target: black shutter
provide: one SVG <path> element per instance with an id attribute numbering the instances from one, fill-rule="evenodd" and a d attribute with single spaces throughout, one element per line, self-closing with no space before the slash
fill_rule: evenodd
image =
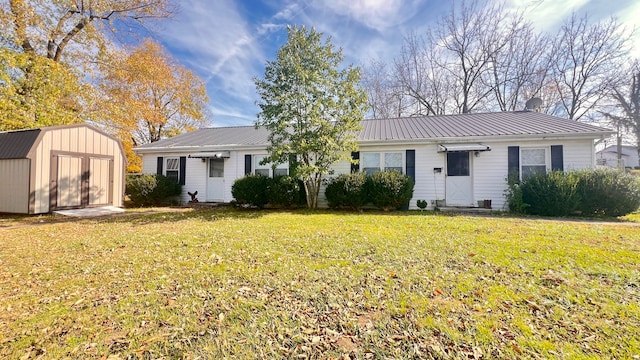
<path id="1" fill-rule="evenodd" d="M 354 173 L 359 172 L 359 162 L 357 163 L 351 163 L 351 173 Z M 355 152 L 351 152 L 351 158 L 354 160 L 359 160 L 359 152 L 357 151 Z"/>
<path id="2" fill-rule="evenodd" d="M 289 157 L 289 176 L 293 176 L 292 177 L 295 175 L 295 170 L 297 166 L 297 156 L 294 154 L 290 154 Z"/>
<path id="3" fill-rule="evenodd" d="M 406 150 L 406 175 L 410 178 L 415 182 L 415 150 Z"/>
<path id="4" fill-rule="evenodd" d="M 552 171 L 562 171 L 564 170 L 563 161 L 563 146 L 561 145 L 552 145 L 551 148 L 551 167 Z"/>
<path id="5" fill-rule="evenodd" d="M 252 170 L 252 155 L 247 154 L 246 156 L 245 154 L 245 175 L 250 174 L 251 174 Z"/>
<path id="6" fill-rule="evenodd" d="M 518 182 L 520 177 L 520 173 L 519 172 L 520 168 L 519 157 L 519 146 L 508 146 L 508 179 L 509 183 Z"/>
<path id="7" fill-rule="evenodd" d="M 186 181 L 186 156 L 185 158 L 184 156 L 179 158 L 179 184 L 181 185 L 185 185 Z"/>
<path id="8" fill-rule="evenodd" d="M 159 175 L 163 175 L 163 157 L 158 157 L 157 160 L 157 174 Z"/>

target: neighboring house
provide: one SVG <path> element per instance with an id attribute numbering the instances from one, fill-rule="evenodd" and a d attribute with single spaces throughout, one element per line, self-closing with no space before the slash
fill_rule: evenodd
<path id="1" fill-rule="evenodd" d="M 386 169 L 398 170 L 415 179 L 414 195 L 409 208 L 416 209 L 416 200 L 423 199 L 432 204 L 443 199 L 447 206 L 476 206 L 479 200 L 492 200 L 493 209 L 504 209 L 508 174 L 522 177 L 537 171 L 568 170 L 595 167 L 594 140 L 609 136 L 612 131 L 592 125 L 535 112 L 522 111 L 370 120 L 361 121 L 363 129 L 359 135 L 359 151 L 351 155 L 360 161 L 356 166 L 346 161 L 333 166 L 336 174 L 360 171 L 369 173 Z M 143 173 L 160 173 L 177 179 L 184 187 L 182 199 L 187 202 L 186 192 L 198 191 L 199 201 L 232 201 L 231 188 L 235 180 L 251 172 L 271 176 L 288 173 L 288 164 L 282 164 L 275 169 L 259 163 L 266 154 L 268 132 L 264 128 L 240 127 L 206 128 L 138 147 L 134 150 L 143 157 Z"/>
<path id="2" fill-rule="evenodd" d="M 618 167 L 618 150 L 616 145 L 611 145 L 601 150 L 596 153 L 596 157 L 597 165 L 601 165 L 615 168 Z M 619 164 L 623 167 L 634 167 L 639 166 L 638 159 L 638 154 L 637 147 L 631 146 L 623 145 L 620 153 L 621 155 L 620 157 L 621 163 Z"/>
<path id="3" fill-rule="evenodd" d="M 85 124 L 78 124 L 5 132 L 0 132 L 0 200 L 0 212 L 10 213 L 39 214 L 61 209 L 81 208 L 108 205 L 123 206 L 125 169 L 126 161 L 123 149 L 119 140 L 97 129 Z"/>

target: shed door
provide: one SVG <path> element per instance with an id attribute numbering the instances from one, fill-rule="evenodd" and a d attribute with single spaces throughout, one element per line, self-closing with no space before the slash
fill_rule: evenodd
<path id="1" fill-rule="evenodd" d="M 450 152 L 446 153 L 447 157 L 447 168 L 445 188 L 446 195 L 445 200 L 447 206 L 472 206 L 473 200 L 472 182 L 470 162 L 470 153 L 465 151 L 466 152 Z"/>
<path id="2" fill-rule="evenodd" d="M 89 161 L 89 206 L 103 205 L 107 205 L 111 204 L 111 191 L 113 179 L 113 165 L 111 159 L 97 158 L 90 158 Z"/>
<path id="3" fill-rule="evenodd" d="M 69 156 L 63 155 L 57 155 L 57 161 L 56 194 L 57 208 L 78 207 L 82 205 L 82 157 Z"/>

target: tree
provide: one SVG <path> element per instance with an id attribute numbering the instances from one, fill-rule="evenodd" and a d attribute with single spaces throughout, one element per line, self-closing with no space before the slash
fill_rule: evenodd
<path id="1" fill-rule="evenodd" d="M 331 165 L 341 160 L 350 160 L 350 152 L 357 149 L 357 132 L 366 111 L 366 95 L 359 85 L 360 77 L 359 69 L 352 66 L 340 69 L 343 58 L 341 49 L 335 50 L 329 38 L 322 42 L 322 34 L 312 29 L 297 27 L 288 27 L 288 36 L 286 44 L 281 47 L 277 54 L 276 60 L 267 62 L 264 77 L 254 79 L 258 94 L 262 100 L 257 103 L 260 108 L 255 127 L 263 126 L 270 131 L 268 151 L 268 156 L 262 161 L 266 163 L 281 164 L 286 162 L 295 155 L 297 163 L 293 167 L 295 176 L 301 178 L 304 183 L 308 208 L 316 208 L 323 176 L 329 174 Z"/>
<path id="2" fill-rule="evenodd" d="M 71 48 L 75 50 L 75 54 L 92 51 L 107 40 L 108 33 L 114 33 L 115 23 L 121 29 L 137 28 L 145 26 L 155 19 L 170 17 L 176 10 L 170 0 L 112 0 L 100 1 L 78 0 L 44 1 L 30 0 L 9 0 L 0 10 L 0 23 L 7 32 L 2 38 L 8 46 L 25 53 L 37 53 L 57 62 L 61 60 L 63 55 Z"/>
<path id="3" fill-rule="evenodd" d="M 411 32 L 404 40 L 400 55 L 394 62 L 395 76 L 402 92 L 402 97 L 398 102 L 407 103 L 402 109 L 404 114 L 409 116 L 422 115 L 439 115 L 447 113 L 447 107 L 452 97 L 451 93 L 452 81 L 437 64 L 436 59 L 442 54 L 440 50 L 425 42 L 423 38 Z"/>
<path id="4" fill-rule="evenodd" d="M 370 65 L 363 70 L 362 79 L 363 88 L 365 89 L 372 118 L 376 119 L 380 119 L 398 117 L 402 116 L 404 112 L 404 106 L 403 98 L 398 85 L 396 84 L 385 63 L 378 61 L 372 61 Z"/>
<path id="5" fill-rule="evenodd" d="M 0 130 L 11 130 L 55 125 L 79 123 L 85 121 L 87 116 L 86 105 L 90 100 L 92 90 L 90 86 L 80 83 L 76 74 L 68 66 L 53 61 L 45 57 L 30 53 L 20 53 L 7 48 L 0 47 Z"/>
<path id="6" fill-rule="evenodd" d="M 607 91 L 610 87 L 614 86 L 619 79 L 617 75 L 622 60 L 627 53 L 630 42 L 630 34 L 624 32 L 620 24 L 614 19 L 589 25 L 589 19 L 585 16 L 580 18 L 574 13 L 562 26 L 555 40 L 551 57 L 554 61 L 552 63 L 553 78 L 556 90 L 559 94 L 561 112 L 555 115 L 565 115 L 570 119 L 579 120 L 586 114 L 597 107 L 600 101 L 606 97 Z"/>
<path id="7" fill-rule="evenodd" d="M 101 121 L 120 137 L 126 149 L 131 147 L 153 142 L 185 132 L 193 130 L 206 124 L 208 120 L 207 104 L 209 100 L 207 96 L 204 82 L 191 72 L 173 61 L 160 45 L 150 40 L 145 40 L 140 46 L 132 50 L 129 54 L 123 53 L 109 57 L 115 60 L 103 65 L 105 75 L 101 82 L 101 89 L 108 100 L 107 112 Z M 136 164 L 139 160 L 128 150 L 130 164 Z"/>
<path id="8" fill-rule="evenodd" d="M 633 134 L 635 138 L 637 151 L 640 159 L 640 61 L 636 60 L 625 72 L 625 78 L 618 84 L 612 88 L 611 97 L 613 101 L 613 106 L 615 110 L 611 112 L 603 112 L 604 115 L 611 120 L 617 128 L 621 127 Z M 634 165 L 640 166 L 640 163 Z M 618 134 L 619 138 L 622 135 Z"/>
<path id="9" fill-rule="evenodd" d="M 511 29 L 505 29 L 502 24 L 517 25 L 519 24 L 507 21 L 507 15 L 501 7 L 489 6 L 481 7 L 476 0 L 468 4 L 462 3 L 459 9 L 452 8 L 448 16 L 442 20 L 430 35 L 430 47 L 443 49 L 442 55 L 434 58 L 435 64 L 453 80 L 450 95 L 455 105 L 455 113 L 468 113 L 486 106 L 489 96 L 493 91 L 492 87 L 483 86 L 482 80 L 492 66 L 492 62 L 496 56 L 509 42 L 511 35 Z"/>
<path id="10" fill-rule="evenodd" d="M 546 47 L 549 40 L 547 36 L 541 35 L 535 32 L 532 24 L 524 21 L 521 15 L 517 14 L 511 17 L 507 30 L 507 44 L 492 54 L 490 70 L 485 78 L 485 87 L 493 89 L 496 106 L 490 107 L 502 111 L 510 111 L 523 110 L 525 101 L 533 97 L 546 98 L 543 100 L 549 100 L 544 91 L 545 85 L 549 79 L 548 70 L 550 60 L 547 55 Z"/>

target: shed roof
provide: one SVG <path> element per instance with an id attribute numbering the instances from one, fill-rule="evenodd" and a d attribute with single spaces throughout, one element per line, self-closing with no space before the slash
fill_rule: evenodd
<path id="1" fill-rule="evenodd" d="M 530 136 L 556 135 L 600 137 L 611 133 L 608 129 L 572 120 L 537 112 L 525 111 L 505 112 L 413 117 L 363 120 L 359 140 L 363 142 L 387 141 L 394 140 L 398 141 L 459 139 L 467 137 Z M 199 130 L 137 147 L 140 152 L 159 150 L 184 149 L 211 146 L 241 146 L 264 145 L 268 143 L 268 131 L 264 128 L 256 129 L 252 126 L 205 128 Z"/>
<path id="2" fill-rule="evenodd" d="M 15 159 L 26 158 L 30 150 L 36 142 L 41 132 L 41 129 L 27 129 L 29 130 L 24 130 L 4 132 L 0 132 L 0 159 Z"/>

